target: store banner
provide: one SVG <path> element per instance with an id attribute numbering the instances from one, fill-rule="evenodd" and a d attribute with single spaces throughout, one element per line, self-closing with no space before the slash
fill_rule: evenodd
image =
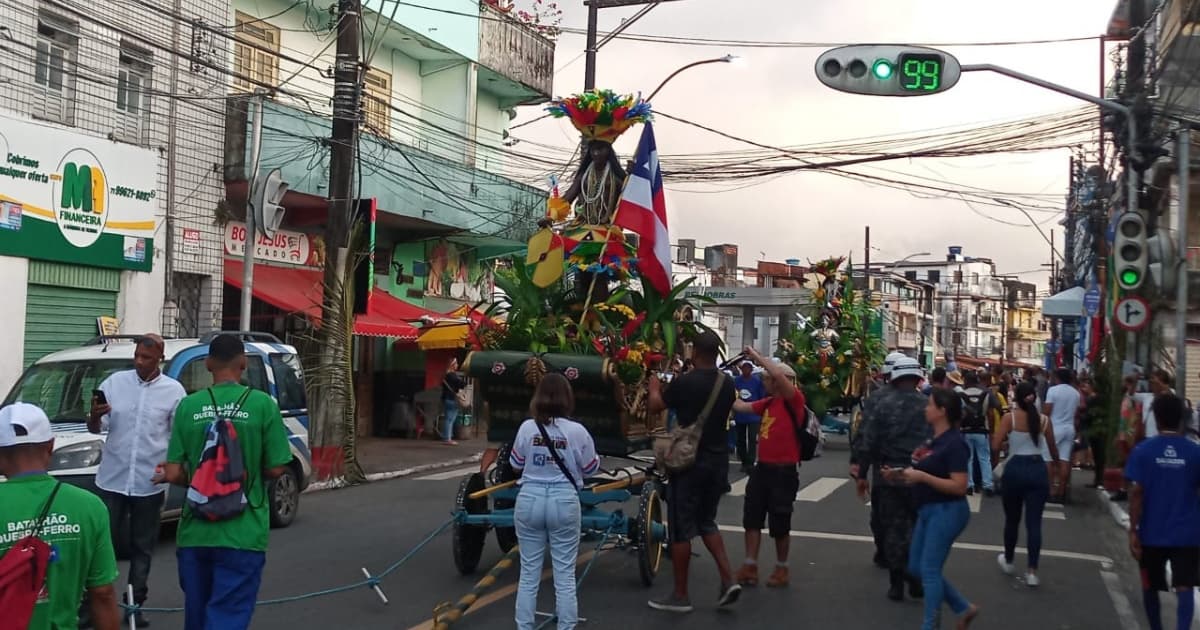
<path id="1" fill-rule="evenodd" d="M 154 151 L 70 131 L 51 125 L 0 116 L 0 255 L 147 272 L 152 269 L 155 228 L 163 215 L 157 195 L 160 156 Z"/>
<path id="2" fill-rule="evenodd" d="M 255 245 L 255 260 L 260 263 L 281 263 L 313 267 L 322 266 L 324 245 L 320 238 L 303 233 L 279 229 L 273 237 L 258 232 Z M 246 230 L 245 222 L 231 221 L 225 225 L 224 250 L 227 256 L 240 259 L 245 256 Z"/>

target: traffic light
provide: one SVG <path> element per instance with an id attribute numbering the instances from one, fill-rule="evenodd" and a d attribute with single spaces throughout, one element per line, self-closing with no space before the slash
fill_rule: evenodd
<path id="1" fill-rule="evenodd" d="M 1133 212 L 1126 212 L 1119 217 L 1116 226 L 1114 246 L 1114 262 L 1118 285 L 1125 290 L 1135 290 L 1141 286 L 1147 271 L 1148 259 L 1146 225 L 1140 214 Z"/>
<path id="2" fill-rule="evenodd" d="M 281 204 L 289 184 L 283 181 L 280 169 L 274 169 L 266 173 L 260 173 L 252 185 L 249 200 L 258 230 L 272 238 L 283 223 L 285 209 Z"/>
<path id="3" fill-rule="evenodd" d="M 823 84 L 834 89 L 851 93 L 885 96 L 916 96 L 938 93 L 949 89 L 957 83 L 961 75 L 961 67 L 956 58 L 946 52 L 924 47 L 889 45 L 854 45 L 832 49 L 822 54 L 816 61 L 816 75 Z"/>
<path id="4" fill-rule="evenodd" d="M 1169 234 L 1161 230 L 1156 235 L 1147 239 L 1147 246 L 1149 262 L 1148 271 L 1152 280 L 1160 293 L 1167 294 L 1175 289 L 1177 278 L 1177 254 L 1175 245 Z"/>

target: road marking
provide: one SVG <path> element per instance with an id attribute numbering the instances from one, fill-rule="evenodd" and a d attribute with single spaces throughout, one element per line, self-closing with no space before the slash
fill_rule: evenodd
<path id="1" fill-rule="evenodd" d="M 791 537 L 869 543 L 874 544 L 874 537 L 867 535 L 860 535 L 807 531 L 790 531 Z M 1095 562 L 1105 569 L 1112 567 L 1112 559 L 1106 556 L 1074 552 L 1042 549 L 1041 556 Z M 996 553 L 1004 551 L 1003 546 L 956 542 L 953 547 L 958 549 Z M 740 526 L 724 525 L 718 525 L 721 531 L 744 533 L 744 529 Z M 1026 549 L 1018 546 L 1015 550 L 1022 553 L 1027 553 Z"/>
<path id="2" fill-rule="evenodd" d="M 1123 628 L 1138 628 L 1142 627 L 1139 620 L 1139 616 L 1135 614 L 1133 609 L 1121 586 L 1120 578 L 1116 573 L 1108 570 L 1101 570 L 1101 576 L 1119 619 Z"/>
<path id="3" fill-rule="evenodd" d="M 746 492 L 746 488 L 749 477 L 745 477 L 731 484 L 729 496 L 745 496 Z"/>
<path id="4" fill-rule="evenodd" d="M 823 477 L 814 481 L 798 492 L 796 501 L 816 502 L 820 501 L 827 497 L 850 480 L 846 478 L 839 478 Z"/>
<path id="5" fill-rule="evenodd" d="M 468 616 L 488 606 L 515 594 L 518 588 L 518 583 L 513 583 L 482 596 L 466 612 L 463 616 Z M 408 628 L 408 630 L 433 630 L 436 621 L 432 618 Z M 578 555 L 577 566 L 582 565 L 589 561 L 596 552 L 592 550 Z M 544 581 L 552 576 L 552 569 L 544 569 L 540 577 L 540 581 Z M 519 571 L 519 561 L 515 565 Z"/>
<path id="6" fill-rule="evenodd" d="M 478 471 L 478 467 L 471 467 L 444 471 L 418 477 L 414 480 L 423 481 L 440 481 L 460 478 L 470 473 Z"/>
<path id="7" fill-rule="evenodd" d="M 1066 515 L 1061 506 L 1053 505 L 1047 505 L 1043 513 L 1043 519 L 1060 520 L 1066 520 Z"/>
<path id="8" fill-rule="evenodd" d="M 982 500 L 982 496 L 978 494 L 966 495 L 967 502 L 972 513 L 979 513 L 981 508 Z"/>

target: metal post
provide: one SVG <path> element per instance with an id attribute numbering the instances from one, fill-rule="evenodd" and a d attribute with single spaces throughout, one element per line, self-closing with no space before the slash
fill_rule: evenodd
<path id="1" fill-rule="evenodd" d="M 263 116 L 263 103 L 261 90 L 256 88 L 256 93 L 249 103 L 254 110 L 252 121 L 251 146 L 250 150 L 252 162 L 249 177 L 246 210 L 244 250 L 244 263 L 239 330 L 247 331 L 251 329 L 251 314 L 255 249 L 257 238 L 257 227 L 255 217 L 255 211 L 250 202 L 254 197 L 259 173 Z"/>
<path id="2" fill-rule="evenodd" d="M 1187 269 L 1188 226 L 1190 183 L 1190 130 L 1185 124 L 1180 126 L 1177 138 L 1178 143 L 1177 156 L 1178 199 L 1177 238 L 1178 259 L 1175 273 L 1177 293 L 1176 316 L 1176 393 L 1181 397 L 1186 397 L 1187 369 L 1186 346 L 1189 293 Z"/>
<path id="3" fill-rule="evenodd" d="M 864 265 L 864 273 L 865 283 L 864 296 L 866 304 L 870 309 L 871 293 L 872 291 L 870 259 L 870 227 L 865 225 L 864 232 L 864 254 L 865 258 Z"/>

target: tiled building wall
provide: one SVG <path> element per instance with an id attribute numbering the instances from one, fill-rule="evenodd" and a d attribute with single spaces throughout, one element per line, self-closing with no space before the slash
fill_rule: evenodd
<path id="1" fill-rule="evenodd" d="M 0 79 L 6 93 L 0 107 L 18 115 L 47 119 L 47 100 L 34 79 L 39 14 L 76 27 L 77 57 L 63 69 L 67 82 L 73 86 L 71 117 L 48 121 L 66 125 L 76 132 L 144 146 L 159 151 L 158 194 L 166 218 L 156 230 L 155 268 L 165 269 L 166 305 L 150 304 L 132 306 L 161 311 L 163 333 L 173 336 L 192 336 L 220 327 L 224 229 L 217 224 L 218 207 L 225 195 L 222 180 L 224 111 L 231 81 L 228 72 L 232 14 L 228 0 L 182 0 L 177 14 L 173 2 L 161 0 L 108 0 L 86 3 L 69 0 L 0 0 L 0 34 L 8 51 L 0 56 Z M 145 129 L 138 133 L 116 106 L 122 47 L 139 50 L 149 67 L 148 115 L 140 120 Z M 174 174 L 169 167 L 169 131 L 174 128 Z M 172 64 L 176 65 L 176 80 L 172 83 Z"/>

